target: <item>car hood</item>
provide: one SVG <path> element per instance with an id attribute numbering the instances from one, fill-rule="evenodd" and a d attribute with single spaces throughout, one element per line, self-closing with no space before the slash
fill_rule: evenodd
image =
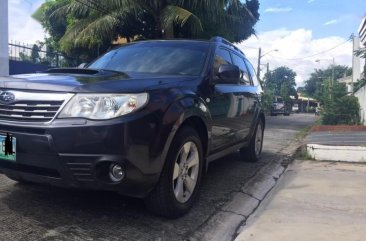
<path id="1" fill-rule="evenodd" d="M 0 88 L 11 89 L 33 90 L 62 92 L 83 93 L 93 92 L 104 93 L 122 92 L 129 93 L 134 93 L 146 91 L 159 88 L 167 88 L 177 84 L 177 82 L 188 81 L 196 79 L 198 77 L 186 76 L 164 76 L 148 74 L 141 75 L 129 75 L 119 72 L 100 70 L 84 71 L 70 71 L 64 70 L 62 71 L 51 71 L 47 73 L 16 75 L 8 77 L 0 77 Z"/>

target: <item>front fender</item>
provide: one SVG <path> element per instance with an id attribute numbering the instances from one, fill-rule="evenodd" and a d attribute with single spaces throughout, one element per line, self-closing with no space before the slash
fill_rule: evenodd
<path id="1" fill-rule="evenodd" d="M 192 96 L 188 96 L 174 102 L 166 111 L 163 118 L 163 122 L 167 124 L 162 132 L 162 138 L 166 138 L 166 141 L 161 153 L 160 160 L 163 162 L 158 166 L 162 168 L 158 171 L 161 172 L 165 162 L 168 152 L 176 134 L 180 127 L 186 123 L 186 121 L 192 118 L 199 118 L 205 126 L 207 133 L 207 140 L 211 139 L 211 128 L 209 120 L 212 118 L 205 103 L 202 99 Z M 207 146 L 211 145 L 208 140 Z M 208 155 L 204 152 L 204 156 Z"/>

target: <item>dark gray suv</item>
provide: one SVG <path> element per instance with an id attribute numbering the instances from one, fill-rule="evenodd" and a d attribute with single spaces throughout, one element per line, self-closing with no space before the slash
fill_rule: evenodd
<path id="1" fill-rule="evenodd" d="M 107 53 L 85 68 L 52 69 L 44 73 L 13 76 L 0 78 L 0 139 L 2 146 L 0 153 L 0 172 L 15 180 L 49 184 L 57 186 L 115 191 L 125 195 L 144 198 L 148 209 L 157 214 L 172 218 L 183 215 L 191 208 L 199 190 L 202 175 L 210 162 L 240 149 L 243 160 L 257 161 L 261 153 L 265 120 L 260 100 L 262 89 L 251 64 L 240 50 L 226 40 L 217 36 L 209 41 L 174 40 L 168 41 L 147 41 L 131 43 Z"/>

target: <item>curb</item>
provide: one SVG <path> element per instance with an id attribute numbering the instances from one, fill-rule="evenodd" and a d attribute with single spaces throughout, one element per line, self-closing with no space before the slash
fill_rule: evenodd
<path id="1" fill-rule="evenodd" d="M 315 144 L 306 144 L 306 150 L 309 155 L 315 160 L 322 161 L 333 161 L 354 162 L 366 162 L 366 147 L 360 146 L 335 146 Z"/>
<path id="2" fill-rule="evenodd" d="M 215 241 L 230 240 L 235 240 L 238 235 L 239 235 L 246 224 L 247 219 L 255 212 L 263 201 L 275 186 L 279 179 L 285 171 L 287 164 L 285 159 L 289 159 L 285 157 L 278 160 L 271 162 L 262 168 L 239 190 L 233 193 L 230 201 L 223 206 L 215 215 L 211 217 L 207 224 L 204 228 L 196 232 L 190 240 L 192 241 L 205 240 Z"/>

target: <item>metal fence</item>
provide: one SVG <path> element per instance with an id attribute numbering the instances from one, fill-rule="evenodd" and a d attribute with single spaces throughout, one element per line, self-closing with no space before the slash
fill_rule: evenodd
<path id="1" fill-rule="evenodd" d="M 77 66 L 79 62 L 77 59 L 64 57 L 62 54 L 53 51 L 49 51 L 45 45 L 41 44 L 35 44 L 31 45 L 18 42 L 9 42 L 9 60 L 28 62 L 34 64 L 38 64 L 45 65 L 51 67 L 64 67 Z"/>

